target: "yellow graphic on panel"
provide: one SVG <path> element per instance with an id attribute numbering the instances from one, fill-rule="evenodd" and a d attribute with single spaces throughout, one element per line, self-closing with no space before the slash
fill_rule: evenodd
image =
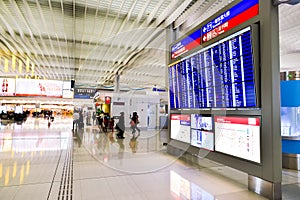
<path id="1" fill-rule="evenodd" d="M 15 178 L 16 177 L 17 169 L 17 163 L 15 160 L 13 167 L 13 172 L 12 177 Z"/>
<path id="2" fill-rule="evenodd" d="M 23 164 L 20 171 L 20 184 L 23 184 L 24 180 L 24 172 L 25 168 Z"/>
<path id="3" fill-rule="evenodd" d="M 2 178 L 3 174 L 3 166 L 1 162 L 0 167 L 0 178 Z"/>
<path id="4" fill-rule="evenodd" d="M 10 169 L 8 166 L 5 173 L 5 180 L 4 184 L 6 187 L 9 183 L 10 175 Z"/>

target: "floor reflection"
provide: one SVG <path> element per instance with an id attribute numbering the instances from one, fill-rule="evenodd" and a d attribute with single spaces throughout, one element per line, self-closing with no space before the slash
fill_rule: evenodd
<path id="1" fill-rule="evenodd" d="M 204 190 L 199 186 L 189 181 L 174 171 L 172 169 L 170 172 L 170 190 L 173 197 L 174 195 L 175 199 L 185 200 L 187 199 L 200 200 L 213 200 L 215 199 L 213 195 Z"/>
<path id="2" fill-rule="evenodd" d="M 244 175 L 238 176 L 237 181 L 221 175 L 228 174 L 227 167 L 206 162 L 204 167 L 196 167 L 182 161 L 177 157 L 168 155 L 164 144 L 168 134 L 166 130 L 143 130 L 139 136 L 134 137 L 129 129 L 124 132 L 125 139 L 117 139 L 115 132 L 100 133 L 97 126 L 87 126 L 72 133 L 72 119 L 55 120 L 49 129 L 47 123 L 42 119 L 37 120 L 33 118 L 21 124 L 8 123 L 7 125 L 1 125 L 0 134 L 0 198 L 11 200 L 15 199 L 48 199 L 56 199 L 60 189 L 64 184 L 64 180 L 70 177 L 73 183 L 73 199 L 178 199 L 203 199 L 207 200 L 220 199 L 264 199 L 247 191 L 247 186 L 239 183 L 240 179 L 247 180 Z M 37 197 L 22 198 L 29 193 Z M 30 192 L 27 186 L 32 186 Z M 288 189 L 295 189 L 290 187 Z"/>

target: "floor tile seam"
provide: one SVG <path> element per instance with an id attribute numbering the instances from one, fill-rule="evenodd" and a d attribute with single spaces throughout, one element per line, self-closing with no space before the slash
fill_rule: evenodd
<path id="1" fill-rule="evenodd" d="M 300 189 L 300 182 L 294 182 L 296 183 L 291 183 L 283 184 L 282 182 L 282 186 L 289 186 L 294 185 L 298 185 Z"/>
<path id="2" fill-rule="evenodd" d="M 75 178 L 72 180 L 77 181 L 88 180 L 103 179 L 111 178 L 124 177 L 138 176 L 142 176 L 148 174 L 153 174 L 153 175 L 157 173 L 158 172 L 153 172 L 151 173 L 128 173 L 124 174 L 112 175 L 107 176 L 95 177 L 79 178 Z M 159 171 L 161 172 L 159 173 L 169 173 L 167 172 Z"/>
<path id="3" fill-rule="evenodd" d="M 238 193 L 244 192 L 251 193 L 251 195 L 256 196 L 260 199 L 265 199 L 267 200 L 267 198 L 265 198 L 262 196 L 261 196 L 253 191 L 251 191 L 246 188 L 247 189 L 243 189 L 236 191 L 228 192 L 224 192 L 215 194 L 211 194 L 214 198 L 215 199 L 222 199 L 223 196 L 223 199 L 225 195 L 233 195 L 238 196 L 236 195 L 234 194 L 240 194 Z"/>
<path id="4" fill-rule="evenodd" d="M 292 175 L 294 174 L 287 173 L 283 171 L 282 170 L 282 175 L 284 175 L 290 177 L 296 178 L 300 179 L 300 176 Z"/>
<path id="5" fill-rule="evenodd" d="M 0 188 L 4 188 L 15 187 L 25 186 L 36 185 L 51 184 L 53 182 L 51 181 L 43 181 L 45 182 L 41 182 L 29 183 L 17 184 L 6 186 L 1 186 L 0 184 Z M 54 181 L 56 183 L 60 181 Z"/>

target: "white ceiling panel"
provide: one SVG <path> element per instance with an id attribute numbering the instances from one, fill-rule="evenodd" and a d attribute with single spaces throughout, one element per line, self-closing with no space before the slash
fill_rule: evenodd
<path id="1" fill-rule="evenodd" d="M 202 22 L 234 0 L 97 0 L 1 0 L 0 5 L 0 73 L 5 76 L 36 77 L 50 79 L 68 80 L 75 79 L 77 85 L 85 87 L 113 87 L 116 73 L 120 75 L 120 87 L 135 88 L 150 88 L 155 85 L 165 88 L 166 54 L 166 27 L 174 22 L 174 26 L 181 26 L 187 30 Z M 285 5 L 280 5 L 280 50 L 282 58 L 282 68 L 287 69 L 299 67 L 300 49 L 299 29 L 300 25 L 299 14 L 300 5 L 291 6 Z M 17 63 L 21 63 L 23 70 L 9 68 L 6 72 L 3 67 L 6 59 L 10 66 L 12 55 L 16 56 Z M 27 59 L 31 65 L 35 66 L 34 73 L 25 69 Z"/>

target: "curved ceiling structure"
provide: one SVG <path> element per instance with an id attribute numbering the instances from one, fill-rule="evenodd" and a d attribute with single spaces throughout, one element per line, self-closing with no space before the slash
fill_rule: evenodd
<path id="1" fill-rule="evenodd" d="M 210 16 L 234 0 L 103 0 L 2 0 L 0 4 L 0 70 L 2 75 L 8 77 L 22 77 L 41 78 L 59 80 L 68 80 L 75 79 L 77 86 L 87 87 L 110 88 L 114 86 L 116 74 L 120 75 L 120 88 L 150 88 L 155 85 L 161 88 L 165 88 L 166 62 L 166 28 L 172 24 L 177 27 L 189 29 L 205 20 Z M 300 26 L 297 14 L 300 5 L 293 6 L 282 4 L 280 10 L 281 55 L 283 58 L 281 64 L 284 69 L 298 67 L 299 37 L 297 31 Z"/>

